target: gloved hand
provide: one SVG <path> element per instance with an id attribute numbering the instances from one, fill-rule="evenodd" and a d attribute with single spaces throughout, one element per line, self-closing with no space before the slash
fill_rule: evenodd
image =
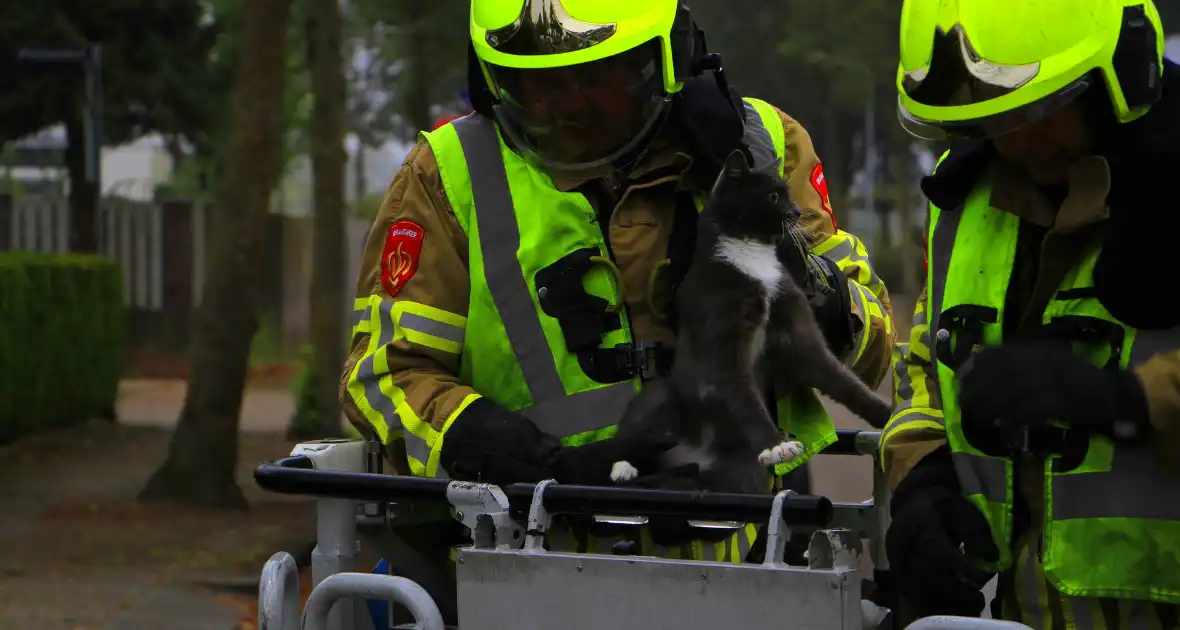
<path id="1" fill-rule="evenodd" d="M 676 137 L 682 141 L 694 160 L 688 174 L 700 190 L 709 191 L 729 155 L 736 149 L 743 149 L 750 156 L 742 141 L 745 110 L 736 108 L 734 103 L 741 103 L 740 96 L 732 86 L 726 96 L 710 73 L 687 80 L 674 100 L 669 121 Z"/>
<path id="2" fill-rule="evenodd" d="M 891 502 L 891 523 L 886 535 L 886 550 L 897 591 L 916 618 L 940 614 L 979 617 L 986 603 L 981 589 L 995 574 L 982 569 L 968 557 L 995 563 L 999 555 L 986 520 L 982 513 L 959 493 L 948 451 L 943 448 L 926 457 L 900 484 Z"/>
<path id="3" fill-rule="evenodd" d="M 473 402 L 453 421 L 443 437 L 443 444 L 440 455 L 440 464 L 452 478 L 491 483 L 499 485 L 547 479 L 547 464 L 562 447 L 559 439 L 543 432 L 531 421 L 522 415 L 508 411 L 486 398 L 479 398 Z"/>
<path id="4" fill-rule="evenodd" d="M 698 465 L 692 464 L 665 471 L 656 469 L 660 454 L 676 445 L 678 440 L 675 433 L 664 431 L 662 425 L 655 423 L 642 432 L 633 433 L 574 447 L 564 447 L 554 454 L 548 465 L 549 476 L 561 483 L 576 485 L 616 485 L 652 489 L 671 489 L 688 490 L 697 489 L 696 479 L 699 471 Z M 612 467 L 618 461 L 627 461 L 638 469 L 639 476 L 626 482 L 616 484 L 611 478 Z"/>
<path id="5" fill-rule="evenodd" d="M 1130 372 L 1103 369 L 1071 351 L 1065 342 L 1027 341 L 984 349 L 975 355 L 959 370 L 961 382 L 959 397 L 965 433 L 977 435 L 991 434 L 1009 444 L 1021 427 L 1037 428 L 1052 420 L 1063 422 L 1078 430 L 1099 434 L 1121 441 L 1138 442 L 1144 439 L 1149 429 L 1146 398 L 1138 379 Z"/>
<path id="6" fill-rule="evenodd" d="M 625 439 L 609 439 L 578 446 L 563 446 L 559 438 L 543 432 L 528 418 L 505 409 L 485 398 L 480 398 L 467 407 L 451 424 L 445 434 L 439 464 L 454 478 L 504 485 L 514 483 L 529 483 L 555 478 L 559 483 L 585 485 L 611 485 L 610 472 L 615 462 L 622 460 L 636 462 L 647 459 L 675 445 L 676 441 L 665 432 L 655 431 L 629 436 Z M 651 478 L 642 477 L 632 480 L 632 484 L 651 483 Z M 680 476 L 689 474 L 678 470 Z"/>
<path id="7" fill-rule="evenodd" d="M 789 238 L 781 242 L 776 252 L 779 261 L 807 296 L 817 323 L 824 335 L 830 349 L 838 356 L 842 356 L 851 345 L 860 322 L 852 315 L 851 302 L 847 278 L 833 260 L 808 252 L 804 246 Z"/>

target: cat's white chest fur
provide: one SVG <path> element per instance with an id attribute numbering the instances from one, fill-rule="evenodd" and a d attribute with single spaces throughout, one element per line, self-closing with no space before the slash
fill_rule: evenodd
<path id="1" fill-rule="evenodd" d="M 777 257 L 775 247 L 771 245 L 721 236 L 716 249 L 718 257 L 736 268 L 748 277 L 760 283 L 767 293 L 768 298 L 778 294 L 785 271 Z"/>

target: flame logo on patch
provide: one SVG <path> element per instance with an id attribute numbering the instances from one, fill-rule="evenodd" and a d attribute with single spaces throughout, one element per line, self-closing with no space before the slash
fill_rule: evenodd
<path id="1" fill-rule="evenodd" d="M 388 255 L 384 262 L 385 266 L 388 271 L 390 282 L 395 286 L 399 285 L 403 279 L 411 270 L 413 262 L 412 257 L 404 252 L 404 242 L 399 242 L 395 250 Z"/>
<path id="2" fill-rule="evenodd" d="M 395 297 L 415 273 L 418 267 L 418 259 L 425 233 L 421 226 L 411 220 L 400 219 L 390 227 L 380 259 L 381 283 L 391 297 Z"/>

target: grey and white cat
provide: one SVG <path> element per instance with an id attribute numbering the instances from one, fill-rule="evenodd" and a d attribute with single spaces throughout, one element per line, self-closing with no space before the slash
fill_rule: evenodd
<path id="1" fill-rule="evenodd" d="M 766 170 L 752 170 L 743 152 L 732 152 L 711 191 L 708 204 L 700 216 L 695 257 L 675 297 L 679 324 L 676 355 L 669 377 L 648 383 L 627 409 L 619 424 L 618 439 L 651 431 L 653 427 L 677 432 L 677 446 L 648 461 L 621 460 L 615 463 L 610 474 L 615 483 L 626 483 L 636 477 L 696 464 L 700 471 L 696 478 L 675 477 L 662 487 L 763 494 L 770 489 L 770 466 L 791 461 L 805 451 L 802 444 L 781 433 L 768 406 L 763 384 L 769 381 L 778 394 L 813 388 L 825 393 L 877 427 L 889 419 L 890 407 L 832 354 L 814 317 L 807 297 L 785 269 L 776 252 L 789 238 L 801 243 L 795 224 L 799 214 L 775 165 Z"/>

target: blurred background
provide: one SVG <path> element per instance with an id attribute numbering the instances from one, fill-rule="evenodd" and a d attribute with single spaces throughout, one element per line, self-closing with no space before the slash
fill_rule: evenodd
<path id="1" fill-rule="evenodd" d="M 252 628 L 251 592 L 264 559 L 281 548 L 306 558 L 315 529 L 311 502 L 261 495 L 249 474 L 260 461 L 285 455 L 298 439 L 346 434 L 335 398 L 361 249 L 382 196 L 417 134 L 468 111 L 464 93 L 468 3 L 460 0 L 0 0 L 0 473 L 0 541 L 0 628 Z M 896 322 L 904 327 L 921 279 L 921 245 L 925 208 L 917 183 L 942 150 L 907 137 L 896 123 L 894 86 L 899 0 L 758 1 L 689 0 L 695 16 L 740 93 L 769 101 L 804 123 L 823 161 L 839 225 L 864 240 L 893 296 Z M 868 461 L 856 466 L 818 466 L 815 489 L 842 500 L 864 500 L 869 488 Z M 1180 1 L 1156 0 L 1167 27 L 1180 34 Z M 1180 60 L 1180 36 L 1169 38 L 1169 55 Z"/>

